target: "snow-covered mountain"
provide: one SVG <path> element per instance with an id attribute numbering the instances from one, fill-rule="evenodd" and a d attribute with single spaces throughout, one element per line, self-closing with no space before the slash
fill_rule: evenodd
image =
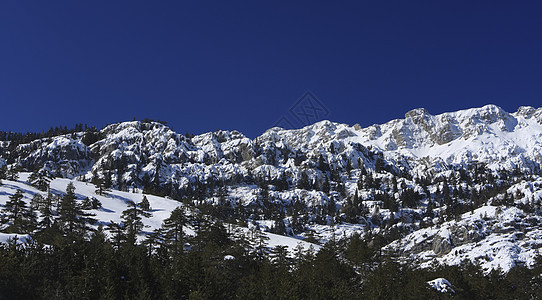
<path id="1" fill-rule="evenodd" d="M 362 130 L 357 136 L 359 142 L 363 144 L 371 144 L 395 156 L 404 156 L 418 160 L 428 159 L 431 165 L 436 166 L 440 164 L 448 165 L 465 164 L 474 161 L 486 163 L 493 168 L 513 168 L 517 165 L 532 168 L 540 163 L 540 139 L 542 132 L 542 109 L 535 109 L 531 107 L 520 107 L 517 112 L 511 114 L 494 105 L 488 105 L 483 107 L 432 116 L 424 109 L 416 109 L 409 112 L 405 115 L 405 119 L 392 121 L 383 125 L 375 125 Z"/>
<path id="2" fill-rule="evenodd" d="M 163 124 L 150 121 L 135 121 L 112 124 L 99 131 L 86 131 L 36 140 L 29 143 L 2 142 L 0 165 L 18 166 L 29 171 L 44 169 L 55 176 L 108 185 L 118 190 L 158 194 L 182 201 L 227 207 L 227 218 L 250 222 L 282 234 L 315 238 L 324 241 L 358 232 L 379 234 L 386 237 L 387 249 L 396 251 L 423 264 L 436 260 L 445 263 L 457 263 L 460 259 L 485 260 L 482 265 L 489 269 L 498 266 L 506 270 L 518 262 L 529 264 L 538 252 L 541 220 L 540 207 L 541 190 L 542 108 L 522 107 L 511 114 L 493 104 L 482 107 L 434 115 L 423 109 L 415 109 L 406 113 L 405 118 L 367 127 L 322 121 L 300 129 L 288 130 L 272 128 L 253 140 L 236 131 L 216 131 L 194 136 L 178 134 Z"/>
<path id="3" fill-rule="evenodd" d="M 405 118 L 365 128 L 324 121 L 300 129 L 288 130 L 273 128 L 253 140 L 236 131 L 219 131 L 206 133 L 189 138 L 174 132 L 163 124 L 150 122 L 126 122 L 110 125 L 95 134 L 100 140 L 88 145 L 84 145 L 85 132 L 34 141 L 28 144 L 19 145 L 10 154 L 14 162 L 31 169 L 44 167 L 65 177 L 81 176 L 90 171 L 119 170 L 119 165 L 127 183 L 137 185 L 144 174 L 153 175 L 158 168 L 163 181 L 174 180 L 181 176 L 201 172 L 200 179 L 204 179 L 214 173 L 225 179 L 230 179 L 235 174 L 244 175 L 248 170 L 258 172 L 261 166 L 268 166 L 295 171 L 296 167 L 313 167 L 313 163 L 321 154 L 331 167 L 346 168 L 347 158 L 355 168 L 360 158 L 366 168 L 374 168 L 376 157 L 382 154 L 386 163 L 395 168 L 408 171 L 464 165 L 474 162 L 485 163 L 492 169 L 537 168 L 541 162 L 542 108 L 520 107 L 516 113 L 508 113 L 493 104 L 482 107 L 432 116 L 424 109 L 415 109 L 406 113 Z"/>

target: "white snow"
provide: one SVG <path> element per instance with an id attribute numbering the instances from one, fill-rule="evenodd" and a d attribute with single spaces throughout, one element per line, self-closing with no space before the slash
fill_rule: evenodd
<path id="1" fill-rule="evenodd" d="M 455 292 L 452 288 L 452 284 L 447 280 L 444 278 L 438 278 L 427 282 L 431 287 L 438 291 L 442 293 L 455 293 Z"/>
<path id="2" fill-rule="evenodd" d="M 118 191 L 114 190 L 110 191 L 104 196 L 95 194 L 96 187 L 92 184 L 68 179 L 57 178 L 51 181 L 50 190 L 53 194 L 61 194 L 65 192 L 67 186 L 71 181 L 74 185 L 77 198 L 81 200 L 87 197 L 96 197 L 102 204 L 102 208 L 89 211 L 97 215 L 95 217 L 101 224 L 108 224 L 112 221 L 118 223 L 122 221 L 121 215 L 124 210 L 128 208 L 128 200 L 137 203 L 143 199 L 143 194 Z M 145 234 L 158 228 L 162 225 L 162 221 L 170 216 L 171 212 L 177 207 L 182 206 L 182 203 L 171 199 L 150 195 L 146 195 L 152 209 L 152 216 L 148 218 L 142 218 L 145 225 L 144 233 L 139 236 L 139 240 L 143 240 Z M 46 197 L 46 193 L 38 190 L 28 184 L 27 181 L 30 173 L 20 173 L 20 177 L 18 181 L 3 180 L 3 185 L 0 186 L 0 205 L 4 205 L 15 192 L 20 188 L 24 193 L 24 200 L 28 206 L 34 194 L 39 193 Z M 269 238 L 267 247 L 272 248 L 278 245 L 287 246 L 291 252 L 299 244 L 305 249 L 312 247 L 317 250 L 321 247 L 295 238 L 268 233 L 263 233 Z M 24 242 L 29 236 L 25 234 L 8 234 L 0 233 L 0 242 L 5 242 L 10 238 L 17 236 L 20 242 Z M 187 234 L 195 234 L 191 228 L 186 229 Z M 243 230 L 247 231 L 248 227 Z"/>

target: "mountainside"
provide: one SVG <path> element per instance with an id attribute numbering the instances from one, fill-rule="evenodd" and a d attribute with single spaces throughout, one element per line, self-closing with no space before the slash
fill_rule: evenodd
<path id="1" fill-rule="evenodd" d="M 73 181 L 68 179 L 56 178 L 50 182 L 49 192 L 57 196 L 63 195 L 66 190 L 69 183 L 74 184 L 77 199 L 82 200 L 89 198 L 98 202 L 100 207 L 89 207 L 84 210 L 92 214 L 97 220 L 96 224 L 103 224 L 102 225 L 113 222 L 119 223 L 123 222 L 122 212 L 130 208 L 130 202 L 139 203 L 142 201 L 143 195 L 119 191 L 109 191 L 103 194 L 96 194 L 94 185 L 85 182 Z M 174 200 L 152 195 L 144 195 L 149 202 L 150 208 L 150 216 L 143 218 L 144 231 L 138 238 L 142 243 L 147 235 L 161 226 L 163 221 L 169 217 L 172 212 L 178 207 L 182 207 L 187 215 L 194 215 L 196 212 Z M 0 188 L 0 203 L 4 206 L 9 200 L 8 195 L 14 195 L 18 189 L 24 191 L 24 196 L 22 200 L 26 202 L 29 207 L 33 205 L 35 195 L 40 195 L 45 199 L 48 195 L 44 192 L 28 184 L 30 174 L 21 172 L 20 181 L 13 181 L 5 180 Z M 320 246 L 308 243 L 295 238 L 280 236 L 269 233 L 265 233 L 267 246 L 272 248 L 278 245 L 284 246 L 290 251 L 294 251 L 294 248 L 299 247 L 306 249 L 310 248 L 319 249 Z M 29 237 L 28 234 L 7 233 L 0 233 L 0 242 L 6 242 L 17 235 L 20 241 L 24 241 Z M 232 234 L 235 235 L 240 232 L 249 232 L 249 228 L 230 227 Z M 184 230 L 187 235 L 194 235 L 194 228 L 188 223 Z"/>
<path id="2" fill-rule="evenodd" d="M 498 268 L 508 271 L 517 264 L 533 265 L 542 244 L 541 185 L 542 108 L 520 107 L 516 113 L 509 113 L 494 105 L 431 116 L 425 109 L 415 109 L 406 113 L 405 118 L 365 128 L 324 121 L 296 130 L 272 128 L 253 140 L 236 131 L 216 131 L 194 136 L 179 135 L 160 122 L 136 121 L 112 124 L 101 130 L 87 130 L 25 142 L 4 141 L 0 150 L 0 165 L 27 171 L 92 183 L 98 188 L 157 195 L 192 205 L 206 214 L 228 223 L 256 226 L 273 233 L 321 243 L 360 234 L 370 246 L 428 267 L 434 261 L 456 265 L 464 259 L 479 263 L 487 270 Z"/>

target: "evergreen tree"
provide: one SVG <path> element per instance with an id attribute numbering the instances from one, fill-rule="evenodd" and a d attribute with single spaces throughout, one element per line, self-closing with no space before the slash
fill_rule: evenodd
<path id="1" fill-rule="evenodd" d="M 297 184 L 297 188 L 302 189 L 308 190 L 311 189 L 309 179 L 307 173 L 304 171 L 301 172 L 301 177 L 298 181 Z"/>
<path id="2" fill-rule="evenodd" d="M 91 197 L 92 210 L 93 209 L 98 209 L 102 207 L 102 203 L 95 197 Z"/>
<path id="3" fill-rule="evenodd" d="M 67 186 L 65 195 L 61 199 L 58 212 L 59 216 L 58 220 L 61 228 L 66 235 L 71 235 L 77 233 L 84 235 L 88 232 L 89 228 L 88 224 L 94 223 L 97 220 L 91 218 L 92 214 L 83 212 L 81 206 L 77 202 L 75 191 L 75 187 L 71 181 Z"/>
<path id="4" fill-rule="evenodd" d="M 327 214 L 333 217 L 335 216 L 337 211 L 335 197 L 331 196 L 328 201 L 327 206 Z"/>
<path id="5" fill-rule="evenodd" d="M 35 208 L 31 207 L 29 209 L 24 211 L 24 215 L 23 230 L 26 232 L 31 233 L 38 228 L 39 224 L 38 219 Z"/>
<path id="6" fill-rule="evenodd" d="M 287 234 L 286 233 L 286 227 L 283 220 L 279 218 L 275 218 L 272 232 L 276 234 L 283 235 Z"/>
<path id="7" fill-rule="evenodd" d="M 15 166 L 11 166 L 7 171 L 7 180 L 16 181 L 18 180 L 19 176 L 18 168 Z"/>
<path id="8" fill-rule="evenodd" d="M 51 179 L 50 176 L 46 170 L 35 170 L 29 177 L 29 183 L 33 186 L 41 191 L 47 191 L 49 188 L 50 183 Z"/>
<path id="9" fill-rule="evenodd" d="M 287 270 L 289 270 L 293 263 L 292 259 L 289 256 L 287 246 L 281 245 L 276 245 L 270 252 L 270 256 L 273 263 L 275 265 L 279 268 Z"/>
<path id="10" fill-rule="evenodd" d="M 37 210 L 41 209 L 40 208 L 41 203 L 43 203 L 44 199 L 44 197 L 39 193 L 35 193 L 31 200 L 30 205 L 31 208 Z"/>
<path id="11" fill-rule="evenodd" d="M 103 184 L 104 188 L 106 189 L 110 189 L 112 187 L 112 183 L 111 174 L 109 171 L 106 171 L 104 175 Z"/>
<path id="12" fill-rule="evenodd" d="M 379 155 L 376 159 L 375 164 L 375 171 L 376 173 L 380 173 L 384 171 L 385 169 L 385 163 L 382 157 L 380 156 Z"/>
<path id="13" fill-rule="evenodd" d="M 84 210 L 88 210 L 93 209 L 92 201 L 89 197 L 85 197 L 81 203 L 80 207 Z"/>
<path id="14" fill-rule="evenodd" d="M 112 221 L 110 221 L 110 222 L 107 226 L 107 228 L 111 234 L 112 236 L 112 244 L 115 248 L 119 249 L 123 243 L 124 244 L 127 240 L 127 237 L 125 233 L 125 229 L 126 227 L 122 224 L 117 223 Z"/>
<path id="15" fill-rule="evenodd" d="M 52 207 L 53 209 L 53 206 L 54 196 L 49 192 L 46 197 L 42 197 L 42 201 L 38 204 L 39 210 L 41 214 L 41 220 L 39 224 L 39 227 L 44 228 L 48 228 L 52 225 L 54 221 Z"/>
<path id="16" fill-rule="evenodd" d="M 7 168 L 7 164 L 6 166 L 5 164 L 0 167 L 0 182 L 3 179 L 7 179 L 7 175 L 8 171 Z"/>
<path id="17" fill-rule="evenodd" d="M 125 231 L 127 244 L 135 245 L 137 235 L 140 233 L 144 226 L 142 221 L 142 217 L 149 218 L 152 214 L 142 209 L 140 205 L 132 201 L 127 201 L 128 209 L 124 210 L 121 217 L 123 221 L 123 226 Z"/>
<path id="18" fill-rule="evenodd" d="M 5 203 L 4 209 L 7 215 L 6 218 L 5 223 L 9 223 L 8 231 L 14 232 L 18 232 L 24 228 L 26 205 L 26 203 L 22 200 L 24 197 L 22 190 L 18 189 L 15 194 L 9 197 L 9 200 Z"/>
<path id="19" fill-rule="evenodd" d="M 330 184 L 329 180 L 327 176 L 325 176 L 325 178 L 324 182 L 322 186 L 322 191 L 327 194 L 329 194 L 330 190 Z"/>
<path id="20" fill-rule="evenodd" d="M 140 203 L 139 204 L 140 208 L 144 210 L 145 211 L 151 211 L 151 207 L 149 202 L 146 196 L 147 195 L 143 195 L 143 197 Z"/>
<path id="21" fill-rule="evenodd" d="M 183 252 L 184 240 L 184 228 L 188 221 L 186 217 L 185 213 L 182 207 L 176 207 L 172 212 L 169 218 L 165 219 L 162 226 L 165 238 L 168 244 L 167 246 L 172 250 L 174 254 L 178 254 Z"/>
<path id="22" fill-rule="evenodd" d="M 325 172 L 330 170 L 330 168 L 328 164 L 324 158 L 322 154 L 320 154 L 318 160 L 318 169 L 321 171 Z"/>
<path id="23" fill-rule="evenodd" d="M 99 179 L 98 177 L 98 179 L 94 181 L 94 183 L 97 187 L 95 191 L 95 192 L 97 195 L 106 196 L 109 191 L 109 188 L 106 183 L 106 179 Z"/>
<path id="24" fill-rule="evenodd" d="M 265 260 L 269 252 L 268 247 L 267 248 L 269 238 L 260 230 L 259 226 L 253 226 L 249 231 L 249 242 L 252 249 L 253 249 L 257 259 L 260 261 Z"/>

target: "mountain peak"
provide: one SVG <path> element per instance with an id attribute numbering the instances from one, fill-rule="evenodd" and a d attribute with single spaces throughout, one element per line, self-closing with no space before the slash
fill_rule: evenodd
<path id="1" fill-rule="evenodd" d="M 413 118 L 419 116 L 429 115 L 429 112 L 424 108 L 417 108 L 409 111 L 405 114 L 405 118 Z"/>

